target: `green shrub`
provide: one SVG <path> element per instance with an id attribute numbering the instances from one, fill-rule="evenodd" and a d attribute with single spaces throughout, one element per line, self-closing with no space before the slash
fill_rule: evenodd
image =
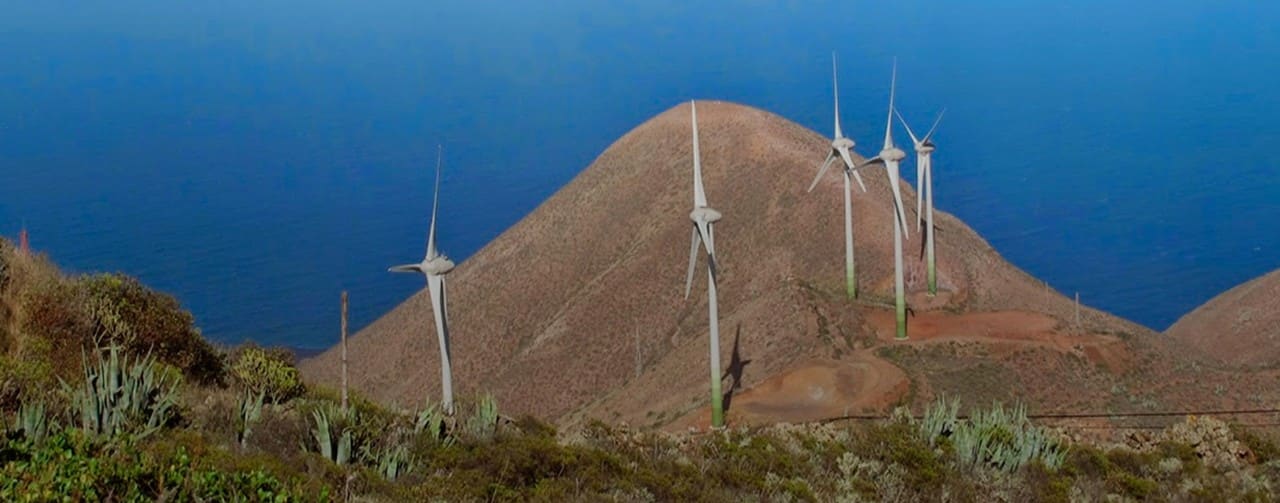
<path id="1" fill-rule="evenodd" d="M 0 459 L 0 501 L 328 501 L 328 491 L 322 487 L 317 491 L 305 491 L 302 483 L 284 480 L 261 466 L 235 467 L 213 462 L 209 454 L 197 455 L 180 446 L 170 449 L 143 449 L 132 443 L 107 446 L 84 435 L 79 430 L 69 429 L 53 435 L 45 443 L 9 444 L 4 459 Z"/>
<path id="2" fill-rule="evenodd" d="M 302 395 L 306 391 L 298 370 L 293 364 L 291 356 L 280 351 L 269 351 L 253 346 L 248 346 L 238 352 L 230 369 L 231 374 L 239 384 L 251 392 L 264 396 L 266 401 L 278 404 L 286 402 Z"/>
<path id="3" fill-rule="evenodd" d="M 175 366 L 200 383 L 209 384 L 220 382 L 225 374 L 222 356 L 201 335 L 190 312 L 182 308 L 174 297 L 149 289 L 134 278 L 120 274 L 98 274 L 78 279 L 79 286 L 84 292 L 84 305 L 93 321 L 95 334 L 107 336 L 108 342 L 120 343 L 133 354 L 152 354 L 160 361 Z"/>

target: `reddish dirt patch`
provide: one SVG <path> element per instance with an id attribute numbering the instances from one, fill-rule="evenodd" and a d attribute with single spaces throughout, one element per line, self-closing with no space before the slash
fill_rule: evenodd
<path id="1" fill-rule="evenodd" d="M 987 344 L 995 355 L 1007 354 L 1030 347 L 1043 348 L 1084 358 L 1117 374 L 1125 371 L 1131 358 L 1124 342 L 1115 336 L 1084 333 L 1063 333 L 1058 330 L 1059 322 L 1054 318 L 1038 313 L 1018 311 L 1008 311 L 953 314 L 942 312 L 924 312 L 908 318 L 908 341 L 894 341 L 895 327 L 894 312 L 879 310 L 867 313 L 867 319 L 879 340 L 892 344 L 921 345 L 942 342 L 974 342 Z"/>
<path id="2" fill-rule="evenodd" d="M 755 386 L 736 393 L 729 402 L 727 421 L 733 425 L 762 425 L 782 422 L 797 423 L 868 412 L 881 413 L 900 400 L 909 390 L 909 382 L 905 373 L 894 365 L 865 351 L 845 360 L 824 359 L 808 361 L 769 378 Z M 710 424 L 710 409 L 703 408 L 674 423 L 670 426 L 675 429 L 694 427 L 705 430 Z"/>

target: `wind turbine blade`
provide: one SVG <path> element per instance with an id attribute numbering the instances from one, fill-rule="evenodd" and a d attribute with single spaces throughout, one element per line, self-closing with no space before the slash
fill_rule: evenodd
<path id="1" fill-rule="evenodd" d="M 923 142 L 928 142 L 931 138 L 935 131 L 943 116 L 945 115 L 946 110 L 944 107 L 941 111 L 933 124 L 928 132 L 925 136 Z"/>
<path id="2" fill-rule="evenodd" d="M 907 131 L 914 145 L 919 146 L 921 145 L 921 141 L 916 137 L 911 129 L 905 120 L 900 113 L 900 112 L 895 109 L 894 108 L 893 112 Z"/>
<path id="3" fill-rule="evenodd" d="M 715 250 L 713 238 L 713 233 L 710 222 L 697 222 L 697 229 L 700 234 L 701 239 L 710 256 L 715 256 Z"/>
<path id="4" fill-rule="evenodd" d="M 407 264 L 405 265 L 399 265 L 391 267 L 387 270 L 390 272 L 403 273 L 421 273 L 421 268 L 419 264 Z"/>
<path id="5" fill-rule="evenodd" d="M 807 192 L 811 192 L 829 167 L 832 163 L 836 154 L 833 150 L 833 152 L 829 154 L 825 161 L 821 166 L 815 178 L 812 182 L 807 191 Z"/>
<path id="6" fill-rule="evenodd" d="M 835 138 L 843 138 L 840 121 L 839 98 L 836 55 L 834 51 L 832 55 L 833 74 L 834 108 Z"/>
<path id="7" fill-rule="evenodd" d="M 894 109 L 894 101 L 896 86 L 896 56 L 893 62 L 893 67 L 891 79 L 891 84 L 889 106 L 887 114 L 885 138 L 884 143 L 884 148 L 888 149 L 892 147 L 891 128 Z"/>
<path id="8" fill-rule="evenodd" d="M 700 242 L 699 233 L 698 229 L 695 226 L 692 230 L 691 245 L 691 249 L 686 280 L 685 299 L 687 300 L 690 293 L 697 260 L 697 254 Z"/>
<path id="9" fill-rule="evenodd" d="M 695 207 L 704 207 L 708 206 L 702 180 L 698 134 L 698 126 L 696 112 L 696 103 L 691 100 L 692 132 L 692 146 L 694 169 L 694 201 Z"/>
<path id="10" fill-rule="evenodd" d="M 917 173 L 916 178 L 917 212 L 917 230 L 921 231 L 923 223 L 923 197 L 924 191 L 928 189 L 925 186 L 924 172 L 926 160 L 925 154 L 918 154 L 916 168 Z"/>
<path id="11" fill-rule="evenodd" d="M 440 182 L 442 162 L 442 145 L 438 145 L 438 159 L 434 187 L 433 203 L 426 255 L 428 259 L 436 257 L 438 253 L 436 245 L 436 224 L 438 208 Z"/>
<path id="12" fill-rule="evenodd" d="M 859 174 L 856 170 L 849 170 L 849 171 L 864 193 L 868 191 L 862 179 Z"/>
<path id="13" fill-rule="evenodd" d="M 709 273 L 714 281 L 716 280 L 718 273 L 718 264 L 716 258 L 714 240 L 714 225 L 710 223 L 705 224 L 706 230 L 705 242 L 708 250 L 708 263 Z"/>
<path id="14" fill-rule="evenodd" d="M 902 227 L 904 238 L 909 238 L 907 230 L 907 226 L 905 218 L 905 208 L 902 201 L 901 192 L 899 185 L 899 181 L 900 177 L 896 163 L 888 167 L 889 178 L 894 198 L 895 207 L 898 213 L 899 221 Z"/>
<path id="15" fill-rule="evenodd" d="M 840 148 L 838 151 L 846 167 L 846 172 L 853 173 L 863 191 L 866 192 L 866 188 L 860 177 L 855 171 L 855 164 L 852 160 L 851 154 L 847 148 Z"/>
<path id="16" fill-rule="evenodd" d="M 872 166 L 878 164 L 885 164 L 883 160 L 878 156 L 868 159 L 853 169 L 855 172 Z"/>

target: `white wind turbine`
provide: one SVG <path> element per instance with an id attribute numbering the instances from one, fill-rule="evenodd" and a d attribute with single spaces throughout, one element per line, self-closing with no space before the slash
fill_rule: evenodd
<path id="1" fill-rule="evenodd" d="M 866 187 L 856 170 L 850 153 L 855 144 L 853 140 L 843 136 L 840 121 L 838 83 L 836 57 L 833 52 L 832 58 L 833 68 L 834 112 L 834 137 L 831 143 L 831 149 L 828 156 L 820 168 L 817 175 L 807 190 L 811 192 L 833 162 L 839 157 L 844 165 L 843 175 L 844 189 L 844 218 L 846 257 L 846 290 L 849 298 L 855 298 L 857 294 L 856 268 L 854 254 L 851 194 L 851 178 L 856 181 L 865 193 Z"/>
<path id="2" fill-rule="evenodd" d="M 896 339 L 906 339 L 906 309 L 903 255 L 903 240 L 907 233 L 906 217 L 899 186 L 899 163 L 906 157 L 905 152 L 894 145 L 891 134 L 892 119 L 894 114 L 894 96 L 896 84 L 896 60 L 893 70 L 884 144 L 880 154 L 863 164 L 881 163 L 885 165 L 894 199 L 895 222 L 894 242 L 895 266 L 894 275 L 895 285 Z"/>
<path id="3" fill-rule="evenodd" d="M 904 118 L 895 110 L 898 119 L 906 129 L 913 142 L 917 157 L 917 211 L 918 231 L 922 220 L 924 225 L 928 291 L 929 295 L 936 295 L 937 289 L 933 216 L 933 191 L 931 173 L 931 155 L 935 150 L 935 145 L 931 139 L 945 112 L 944 108 L 938 115 L 931 127 L 923 138 L 916 137 Z"/>
<path id="4" fill-rule="evenodd" d="M 724 427 L 724 414 L 721 391 L 720 347 L 718 329 L 718 318 L 716 266 L 713 224 L 722 218 L 721 213 L 709 207 L 702 181 L 696 110 L 696 103 L 691 100 L 694 186 L 694 207 L 689 216 L 693 223 L 691 251 L 686 282 L 685 299 L 689 296 L 696 266 L 698 250 L 701 243 L 705 247 L 708 259 L 708 306 L 709 314 L 712 426 L 716 428 Z"/>
<path id="5" fill-rule="evenodd" d="M 424 275 L 427 281 L 440 349 L 442 382 L 442 408 L 446 414 L 453 414 L 453 395 L 448 330 L 447 305 L 447 289 L 444 276 L 454 268 L 455 264 L 444 255 L 439 252 L 436 246 L 436 220 L 438 206 L 442 152 L 440 147 L 438 154 L 432 212 L 425 257 L 420 263 L 402 265 L 391 267 L 388 271 L 403 273 L 419 273 Z"/>

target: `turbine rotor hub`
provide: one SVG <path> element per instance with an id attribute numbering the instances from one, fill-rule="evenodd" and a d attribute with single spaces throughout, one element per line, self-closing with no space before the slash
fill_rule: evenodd
<path id="1" fill-rule="evenodd" d="M 836 149 L 851 149 L 855 146 L 855 142 L 849 138 L 837 138 L 832 140 L 832 147 Z"/>
<path id="2" fill-rule="evenodd" d="M 927 144 L 922 145 L 915 150 L 920 153 L 927 154 L 931 153 L 935 151 L 934 145 L 925 143 Z"/>
<path id="3" fill-rule="evenodd" d="M 712 223 L 718 221 L 722 218 L 722 214 L 714 209 L 707 207 L 701 207 L 693 209 L 690 214 L 691 221 L 698 222 Z"/>
<path id="4" fill-rule="evenodd" d="M 881 159 L 887 162 L 901 162 L 906 156 L 904 151 L 896 147 L 891 147 L 881 151 L 879 155 Z"/>
<path id="5" fill-rule="evenodd" d="M 447 274 L 455 268 L 455 263 L 442 254 L 437 256 L 423 261 L 420 266 L 423 273 L 430 275 L 443 275 Z"/>

